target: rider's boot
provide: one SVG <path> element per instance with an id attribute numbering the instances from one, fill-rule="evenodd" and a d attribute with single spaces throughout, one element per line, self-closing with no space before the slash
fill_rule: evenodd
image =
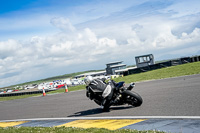
<path id="1" fill-rule="evenodd" d="M 106 102 L 106 99 L 104 99 L 101 104 L 101 108 L 104 109 L 104 106 Z"/>

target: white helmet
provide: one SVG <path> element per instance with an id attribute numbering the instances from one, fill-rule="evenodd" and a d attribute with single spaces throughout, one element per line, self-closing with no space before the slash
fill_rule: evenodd
<path id="1" fill-rule="evenodd" d="M 84 80 L 85 84 L 88 85 L 90 84 L 93 79 L 92 76 L 87 76 Z"/>

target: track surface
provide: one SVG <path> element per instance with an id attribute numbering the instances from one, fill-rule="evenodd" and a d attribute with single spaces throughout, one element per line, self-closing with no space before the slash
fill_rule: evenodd
<path id="1" fill-rule="evenodd" d="M 48 95 L 44 97 L 41 96 L 37 97 L 32 97 L 24 99 L 13 100 L 9 101 L 0 101 L 0 120 L 26 119 L 31 118 L 48 118 L 71 117 L 86 117 L 125 116 L 200 116 L 200 100 L 199 96 L 200 92 L 200 75 L 194 75 L 188 76 L 166 79 L 144 82 L 136 83 L 136 88 L 135 86 L 134 91 L 138 93 L 142 96 L 143 100 L 143 104 L 139 107 L 133 108 L 129 106 L 111 107 L 111 112 L 102 112 L 98 105 L 88 99 L 85 95 L 85 90 L 73 92 L 52 95 Z"/>

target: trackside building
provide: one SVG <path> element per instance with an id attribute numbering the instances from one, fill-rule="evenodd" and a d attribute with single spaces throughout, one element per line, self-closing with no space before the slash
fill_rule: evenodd
<path id="1" fill-rule="evenodd" d="M 109 75 L 116 75 L 116 70 L 125 69 L 126 67 L 126 65 L 121 63 L 123 62 L 121 61 L 117 61 L 115 62 L 111 62 L 106 64 L 106 74 Z"/>

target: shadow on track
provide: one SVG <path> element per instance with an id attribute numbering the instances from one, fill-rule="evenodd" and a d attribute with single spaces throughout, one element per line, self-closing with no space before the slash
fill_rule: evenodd
<path id="1" fill-rule="evenodd" d="M 108 112 L 103 111 L 101 108 L 94 108 L 96 109 L 91 109 L 83 111 L 77 112 L 72 115 L 67 116 L 70 117 L 72 117 L 85 116 L 98 114 L 103 113 L 110 113 Z M 135 108 L 132 106 L 128 106 L 124 107 L 112 107 L 110 108 L 110 112 L 114 111 L 115 110 L 120 110 L 124 109 Z"/>

